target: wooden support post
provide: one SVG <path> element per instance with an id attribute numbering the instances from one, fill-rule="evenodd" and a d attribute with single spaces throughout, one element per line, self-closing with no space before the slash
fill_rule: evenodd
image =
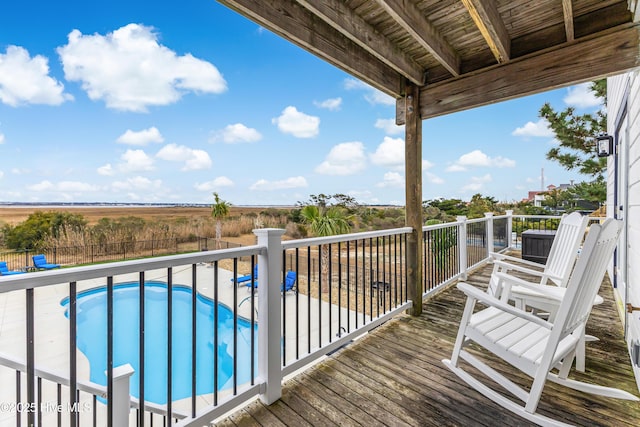
<path id="1" fill-rule="evenodd" d="M 419 93 L 418 89 L 415 85 L 409 84 L 406 89 L 405 102 L 406 107 L 405 114 L 405 165 L 406 215 L 405 219 L 406 225 L 413 228 L 413 232 L 408 236 L 407 245 L 407 252 L 408 298 L 414 302 L 408 313 L 414 316 L 419 316 L 422 311 L 422 297 L 423 293 L 422 274 L 422 228 L 423 224 L 422 215 L 422 122 L 420 116 Z"/>

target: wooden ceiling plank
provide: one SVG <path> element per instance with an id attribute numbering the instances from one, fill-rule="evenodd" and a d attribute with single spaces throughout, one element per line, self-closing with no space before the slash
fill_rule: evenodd
<path id="1" fill-rule="evenodd" d="M 322 20 L 300 5 L 294 0 L 217 0 L 222 4 L 268 29 L 365 82 L 375 88 L 395 98 L 399 97 L 404 95 L 405 77 L 376 58 Z"/>
<path id="2" fill-rule="evenodd" d="M 574 30 L 573 13 L 573 9 L 572 0 L 562 0 L 564 18 L 566 37 L 566 41 L 570 42 L 574 40 Z"/>
<path id="3" fill-rule="evenodd" d="M 419 44 L 436 58 L 452 75 L 456 77 L 460 75 L 460 59 L 458 54 L 444 38 L 441 34 L 423 15 L 413 2 L 404 0 L 376 0 L 395 21 L 416 40 Z"/>
<path id="4" fill-rule="evenodd" d="M 325 0 L 321 2 L 304 0 L 297 0 L 300 4 L 322 19 L 335 29 L 377 58 L 406 77 L 410 81 L 419 86 L 425 85 L 425 72 L 415 61 L 395 47 L 391 41 L 377 31 L 361 17 L 356 14 L 341 1 L 335 0 Z"/>
<path id="5" fill-rule="evenodd" d="M 534 53 L 465 77 L 424 87 L 420 92 L 421 117 L 425 119 L 533 94 L 621 73 L 640 66 L 640 23 L 625 25 L 615 30 L 608 30 L 598 34 L 578 39 L 571 44 L 564 44 L 558 48 L 552 48 L 539 53 Z M 403 125 L 404 107 L 402 102 L 396 102 L 396 122 Z"/>
<path id="6" fill-rule="evenodd" d="M 499 64 L 510 60 L 510 38 L 503 21 L 497 9 L 495 1 L 491 0 L 460 0 L 468 11 L 480 32 L 486 41 Z"/>

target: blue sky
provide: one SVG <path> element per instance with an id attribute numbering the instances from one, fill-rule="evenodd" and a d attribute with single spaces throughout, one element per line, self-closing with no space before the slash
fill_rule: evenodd
<path id="1" fill-rule="evenodd" d="M 362 203 L 404 204 L 403 129 L 394 125 L 395 101 L 212 0 L 78 2 L 49 2 L 26 0 L 4 4 L 0 24 L 0 202 L 70 202 L 211 203 L 213 190 L 235 205 L 285 205 L 308 199 L 311 194 L 349 193 Z M 423 199 L 440 197 L 468 199 L 477 192 L 506 202 L 525 198 L 528 190 L 540 189 L 542 167 L 547 185 L 587 179 L 546 160 L 544 155 L 554 143 L 552 135 L 538 117 L 538 109 L 547 101 L 559 110 L 573 104 L 580 112 L 594 110 L 594 97 L 581 85 L 423 121 Z"/>

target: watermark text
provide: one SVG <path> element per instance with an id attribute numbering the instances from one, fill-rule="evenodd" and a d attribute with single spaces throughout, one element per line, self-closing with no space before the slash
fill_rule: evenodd
<path id="1" fill-rule="evenodd" d="M 0 402 L 0 413 L 28 413 L 32 412 L 51 413 L 72 413 L 89 412 L 92 406 L 90 402 L 60 403 L 56 402 L 42 402 L 38 403 L 30 402 Z"/>

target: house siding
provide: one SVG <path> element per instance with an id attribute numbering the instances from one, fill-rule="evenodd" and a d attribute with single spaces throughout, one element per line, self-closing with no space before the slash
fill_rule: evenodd
<path id="1" fill-rule="evenodd" d="M 615 293 L 619 303 L 620 313 L 627 325 L 627 341 L 630 347 L 633 342 L 640 342 L 640 312 L 636 311 L 632 314 L 624 313 L 624 303 L 630 303 L 640 308 L 640 70 L 608 79 L 608 131 L 609 135 L 615 135 L 622 117 L 620 113 L 627 107 L 626 120 L 626 127 L 620 129 L 620 141 L 626 136 L 627 142 L 624 146 L 618 146 L 618 150 L 626 150 L 626 164 L 619 164 L 618 167 L 627 167 L 627 175 L 626 192 L 621 194 L 618 205 L 622 205 L 623 212 L 626 222 L 626 246 L 626 265 L 618 265 L 618 272 L 626 270 L 626 285 L 628 289 L 628 300 L 626 300 L 624 287 L 620 286 Z M 607 185 L 607 216 L 613 217 L 615 213 L 614 200 L 614 182 L 616 175 L 614 156 L 610 156 L 608 160 Z M 635 365 L 634 369 L 637 384 L 640 390 L 640 368 Z"/>

